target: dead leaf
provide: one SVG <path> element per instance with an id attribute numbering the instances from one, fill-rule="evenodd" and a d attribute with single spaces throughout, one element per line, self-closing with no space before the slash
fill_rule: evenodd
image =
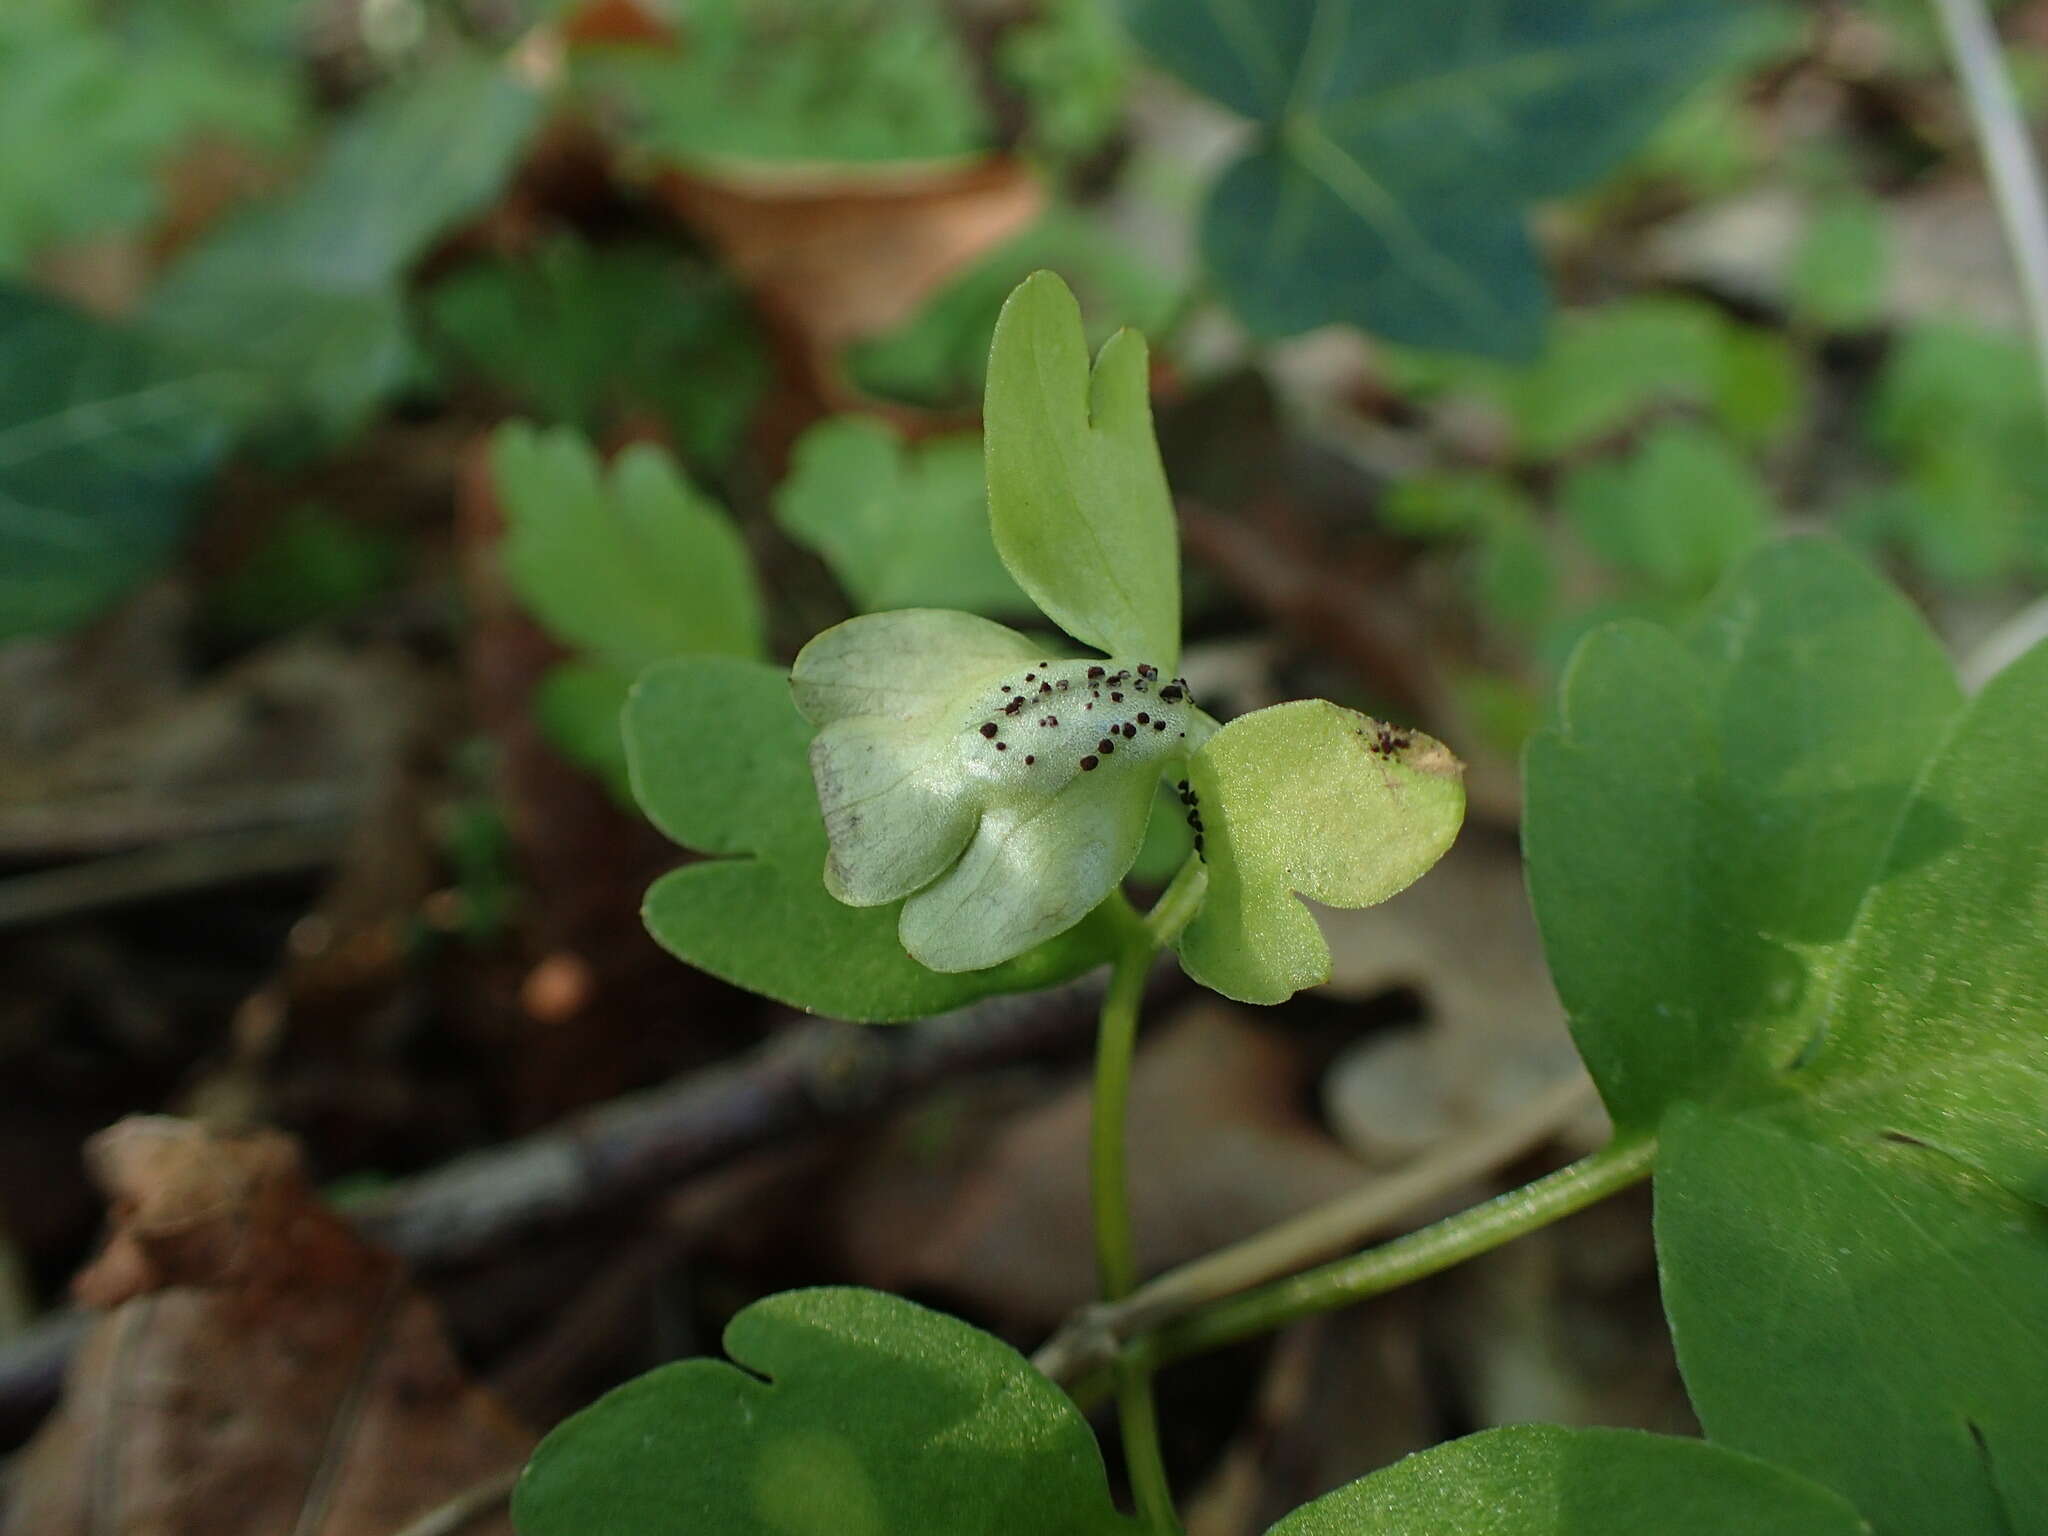
<path id="1" fill-rule="evenodd" d="M 748 170 L 669 169 L 660 178 L 658 190 L 670 207 L 701 232 L 795 344 L 827 400 L 849 404 L 855 393 L 841 375 L 838 358 L 847 345 L 906 324 L 941 286 L 986 254 L 1029 227 L 1045 208 L 1046 188 L 1026 164 L 1003 156 L 966 164 L 918 165 L 886 173 L 856 172 L 843 167 L 801 174 Z"/>
<path id="2" fill-rule="evenodd" d="M 395 1256 L 364 1243 L 309 1187 L 294 1144 L 272 1131 L 232 1136 L 161 1116 L 123 1120 L 88 1143 L 88 1162 L 113 1203 L 113 1230 L 104 1252 L 75 1282 L 80 1301 L 112 1310 L 93 1327 L 70 1369 L 62 1403 L 19 1459 L 10 1513 L 21 1536 L 386 1536 L 457 1495 L 524 1462 L 534 1440 L 462 1372 L 430 1303 L 410 1288 Z M 468 1528 L 501 1536 L 511 1529 L 502 1513 Z"/>

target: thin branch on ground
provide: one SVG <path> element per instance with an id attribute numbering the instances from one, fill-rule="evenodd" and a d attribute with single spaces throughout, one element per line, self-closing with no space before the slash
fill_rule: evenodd
<path id="1" fill-rule="evenodd" d="M 1413 1165 L 1233 1245 L 1161 1275 L 1120 1301 L 1084 1309 L 1038 1351 L 1033 1361 L 1049 1378 L 1068 1385 L 1110 1363 L 1126 1340 L 1233 1295 L 1350 1252 L 1430 1209 L 1456 1190 L 1539 1147 L 1594 1102 L 1592 1085 L 1576 1074 L 1512 1114 L 1421 1159 Z"/>
<path id="2" fill-rule="evenodd" d="M 743 1057 L 607 1104 L 533 1136 L 474 1153 L 388 1189 L 348 1210 L 368 1235 L 393 1247 L 418 1270 L 431 1271 L 484 1258 L 523 1237 L 653 1197 L 759 1149 L 850 1124 L 899 1108 L 941 1084 L 973 1073 L 1074 1051 L 1086 1044 L 1104 982 L 1097 976 L 1043 993 L 996 998 L 920 1024 L 883 1028 L 821 1020 L 794 1025 Z M 65 1364 L 89 1320 L 67 1313 L 46 1320 L 0 1346 L 0 1446 L 27 1434 L 58 1394 Z"/>
<path id="3" fill-rule="evenodd" d="M 512 1468 L 477 1483 L 401 1529 L 393 1536 L 455 1536 L 482 1516 L 493 1513 L 508 1500 L 520 1476 L 520 1468 Z"/>

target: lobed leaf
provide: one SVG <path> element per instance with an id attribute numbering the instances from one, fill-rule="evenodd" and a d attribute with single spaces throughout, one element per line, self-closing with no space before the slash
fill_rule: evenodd
<path id="1" fill-rule="evenodd" d="M 1194 980 L 1242 1002 L 1274 1003 L 1330 977 L 1330 954 L 1316 922 L 1297 895 L 1339 907 L 1365 907 L 1392 897 L 1432 867 L 1454 840 L 1465 810 L 1462 766 L 1440 742 L 1319 700 L 1282 704 L 1231 721 L 1190 760 L 1191 821 L 1196 821 L 1208 868 L 1207 895 L 1179 941 L 1182 963 Z"/>
<path id="2" fill-rule="evenodd" d="M 666 1366 L 619 1388 L 554 1431 L 540 1446 L 515 1492 L 512 1515 L 520 1536 L 585 1536 L 603 1530 L 655 1536 L 887 1536 L 943 1531 L 949 1536 L 1140 1536 L 1142 1526 L 1115 1511 L 1093 1433 L 1067 1397 L 1006 1344 L 956 1320 L 884 1293 L 852 1289 L 818 1289 L 772 1295 L 737 1314 L 724 1333 L 732 1363 L 700 1359 Z"/>
<path id="3" fill-rule="evenodd" d="M 1176 521 L 1152 426 L 1145 344 L 1136 332 L 1120 332 L 1105 345 L 1090 372 L 1077 301 L 1057 277 L 1043 271 L 1026 280 L 1009 298 L 998 321 L 990 358 L 985 409 L 985 443 L 990 521 L 996 547 L 1012 575 L 1045 614 L 1076 638 L 1113 656 L 1143 660 L 1171 676 L 1179 657 L 1180 601 Z"/>
<path id="4" fill-rule="evenodd" d="M 555 636 L 630 675 L 652 662 L 683 654 L 761 655 L 765 647 L 763 610 L 751 558 L 725 511 L 689 485 L 661 450 L 643 443 L 627 448 L 606 471 L 581 433 L 567 427 L 539 433 L 522 422 L 501 427 L 490 446 L 494 486 L 508 526 L 504 549 L 506 567 L 522 599 Z"/>
<path id="5" fill-rule="evenodd" d="M 1489 1430 L 1420 1452 L 1301 1508 L 1271 1528 L 1267 1536 L 1542 1536 L 1732 1536 L 1867 1536 L 1868 1528 L 1839 1496 L 1778 1466 L 1705 1443 L 1626 1430 L 1529 1425 Z"/>
<path id="6" fill-rule="evenodd" d="M 1966 709 L 1938 647 L 1896 593 L 1831 546 L 1805 541 L 1764 550 L 1720 594 L 1688 647 L 1648 629 L 1614 629 L 1590 638 L 1568 677 L 1562 725 L 1531 744 L 1526 839 L 1538 916 L 1576 1035 L 1623 1133 L 1656 1131 L 1659 1263 L 1682 1367 L 1703 1422 L 1715 1439 L 1780 1461 L 1845 1493 L 1877 1530 L 2018 1536 L 2048 1530 L 2048 1482 L 2033 1451 L 2048 1426 L 2048 1156 L 2040 1132 L 2048 1071 L 2048 801 L 2038 791 L 2038 764 L 2048 757 L 2048 646 L 2015 663 Z"/>
<path id="7" fill-rule="evenodd" d="M 1192 86 L 1261 125 L 1254 150 L 1223 175 L 1203 221 L 1204 256 L 1235 307 L 1260 334 L 1283 335 L 1332 321 L 1350 321 L 1394 340 L 1502 356 L 1531 356 L 1540 342 L 1547 304 L 1542 274 L 1520 212 L 1532 201 L 1580 189 L 1615 166 L 1722 52 L 1738 10 L 1709 0 L 1461 0 L 1433 7 L 1380 6 L 1356 0 L 1279 0 L 1257 7 L 1235 0 L 1190 7 L 1175 0 L 1129 0 L 1130 23 L 1141 45 Z"/>
<path id="8" fill-rule="evenodd" d="M 929 439 L 914 446 L 903 444 L 881 421 L 845 415 L 815 425 L 796 443 L 789 473 L 776 492 L 776 518 L 791 536 L 823 557 L 863 612 L 910 608 L 961 609 L 979 613 L 1028 613 L 1030 604 L 997 555 L 987 520 L 983 456 L 978 438 L 968 435 Z"/>
<path id="9" fill-rule="evenodd" d="M 54 300 L 0 285 L 0 639 L 80 624 L 155 570 L 175 550 L 205 485 L 247 416 L 253 393 L 248 375 L 181 355 L 127 329 L 99 321 Z"/>
<path id="10" fill-rule="evenodd" d="M 823 880 L 828 841 L 807 757 L 812 731 L 793 706 L 787 678 L 774 666 L 736 658 L 696 657 L 659 664 L 640 677 L 626 705 L 624 728 L 634 794 L 655 824 L 678 843 L 718 858 L 688 865 L 658 880 L 648 893 L 643 915 L 653 935 L 678 957 L 728 981 L 797 1007 L 861 1021 L 894 1021 L 942 1012 L 993 995 L 1054 985 L 1109 958 L 1111 938 L 1096 921 L 1087 921 L 999 967 L 943 975 L 913 960 L 898 939 L 898 905 L 851 907 L 833 898 Z"/>

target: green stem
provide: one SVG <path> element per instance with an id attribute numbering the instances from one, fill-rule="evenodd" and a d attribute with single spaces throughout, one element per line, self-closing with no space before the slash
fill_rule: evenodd
<path id="1" fill-rule="evenodd" d="M 1296 1320 L 1347 1306 L 1440 1272 L 1595 1203 L 1649 1175 L 1657 1149 L 1653 1138 L 1616 1142 L 1532 1183 L 1380 1246 L 1224 1300 L 1132 1342 L 1119 1360 L 1119 1373 L 1135 1368 L 1147 1370 L 1281 1327 Z M 1093 1379 L 1074 1394 L 1084 1401 L 1101 1387 Z"/>
<path id="2" fill-rule="evenodd" d="M 1091 1184 L 1100 1286 L 1106 1300 L 1115 1301 L 1129 1294 L 1137 1284 L 1137 1263 L 1130 1209 L 1127 1164 L 1127 1108 L 1140 1005 L 1151 963 L 1162 944 L 1154 921 L 1168 902 L 1166 897 L 1145 921 L 1128 923 L 1101 1011 L 1096 1054 L 1091 1159 Z M 1161 1454 L 1148 1366 L 1134 1364 L 1117 1371 L 1116 1394 L 1126 1464 L 1139 1517 L 1162 1536 L 1176 1536 L 1180 1531 Z M 1167 897 L 1183 887 L 1182 877 L 1176 877 Z"/>

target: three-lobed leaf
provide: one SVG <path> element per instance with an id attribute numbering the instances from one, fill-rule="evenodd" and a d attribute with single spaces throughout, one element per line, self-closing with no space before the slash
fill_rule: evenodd
<path id="1" fill-rule="evenodd" d="M 996 547 L 1013 577 L 1045 614 L 1076 638 L 1110 655 L 1145 661 L 1170 677 L 1178 661 L 1180 641 L 1179 565 L 1174 508 L 1153 434 L 1145 343 L 1135 331 L 1121 331 L 1104 346 L 1091 373 L 1078 305 L 1063 282 L 1042 271 L 1022 283 L 1002 309 L 992 344 L 985 405 L 985 451 L 990 521 Z"/>
<path id="2" fill-rule="evenodd" d="M 1178 942 L 1183 964 L 1195 981 L 1242 1002 L 1274 1003 L 1329 979 L 1331 959 L 1326 942 L 1300 895 L 1336 907 L 1372 906 L 1405 888 L 1435 864 L 1456 837 L 1466 807 L 1461 764 L 1441 743 L 1419 733 L 1398 730 L 1324 700 L 1281 704 L 1240 718 L 1218 731 L 1190 761 L 1188 778 L 1208 869 L 1206 896 Z"/>
<path id="3" fill-rule="evenodd" d="M 1530 201 L 1579 189 L 1613 167 L 1712 63 L 1729 35 L 1735 9 L 1709 0 L 1458 0 L 1431 7 L 1377 5 L 1365 0 L 1223 0 L 1192 7 L 1175 0 L 1130 0 L 1130 22 L 1142 46 L 1192 86 L 1261 125 L 1256 147 L 1217 184 L 1203 222 L 1207 263 L 1241 315 L 1260 334 L 1283 335 L 1332 321 L 1351 321 L 1397 342 L 1517 357 L 1536 351 L 1548 306 L 1542 276 L 1521 212 Z"/>
<path id="4" fill-rule="evenodd" d="M 1142 1536 L 1143 1527 L 1114 1509 L 1094 1435 L 1071 1401 L 1011 1348 L 966 1324 L 884 1293 L 834 1288 L 776 1294 L 745 1309 L 727 1326 L 724 1343 L 733 1363 L 699 1359 L 664 1367 L 614 1391 L 545 1439 L 516 1490 L 512 1510 L 520 1536 L 585 1536 L 604 1530 L 658 1536 L 904 1536 L 915 1531 L 951 1536 Z"/>
<path id="5" fill-rule="evenodd" d="M 568 427 L 539 432 L 524 423 L 509 423 L 496 433 L 490 449 L 494 488 L 506 520 L 505 565 L 521 598 L 556 637 L 631 675 L 654 661 L 685 654 L 760 655 L 764 648 L 765 618 L 753 566 L 740 534 L 722 508 L 691 486 L 663 452 L 649 444 L 633 444 L 606 468 L 581 434 Z"/>
<path id="6" fill-rule="evenodd" d="M 653 935 L 680 958 L 732 983 L 801 1008 L 851 1019 L 880 1022 L 922 1017 L 995 995 L 1056 984 L 1108 959 L 1112 938 L 1091 919 L 1007 963 L 984 970 L 947 974 L 925 968 L 906 953 L 897 932 L 900 903 L 856 908 L 834 899 L 822 879 L 829 845 L 808 759 L 812 731 L 792 702 L 788 678 L 778 667 L 736 658 L 698 657 L 662 663 L 641 676 L 629 699 L 623 722 L 634 795 L 656 825 L 676 842 L 717 858 L 692 863 L 662 878 L 648 892 L 643 915 Z"/>
<path id="7" fill-rule="evenodd" d="M 1842 1490 L 1879 1532 L 2040 1532 L 2048 1493 L 2029 1448 L 2048 1430 L 2048 1158 L 2039 1133 L 2048 1084 L 2048 813 L 2036 767 L 2048 754 L 2048 648 L 2015 664 L 1966 709 L 1939 647 L 1897 593 L 1831 545 L 1800 540 L 1763 550 L 1724 589 L 1686 642 L 1643 625 L 1591 636 L 1567 676 L 1561 724 L 1531 743 L 1526 838 L 1537 914 L 1576 1036 L 1623 1134 L 1658 1134 L 1657 1227 L 1665 1296 L 1687 1381 L 1708 1433 Z"/>
<path id="8" fill-rule="evenodd" d="M 906 446 L 879 420 L 845 415 L 811 427 L 793 450 L 790 471 L 776 493 L 776 518 L 789 534 L 825 559 L 860 609 L 869 612 L 903 608 L 955 608 L 983 614 L 1029 612 L 1030 604 L 997 555 L 989 529 L 981 444 L 973 435 L 942 437 Z"/>

